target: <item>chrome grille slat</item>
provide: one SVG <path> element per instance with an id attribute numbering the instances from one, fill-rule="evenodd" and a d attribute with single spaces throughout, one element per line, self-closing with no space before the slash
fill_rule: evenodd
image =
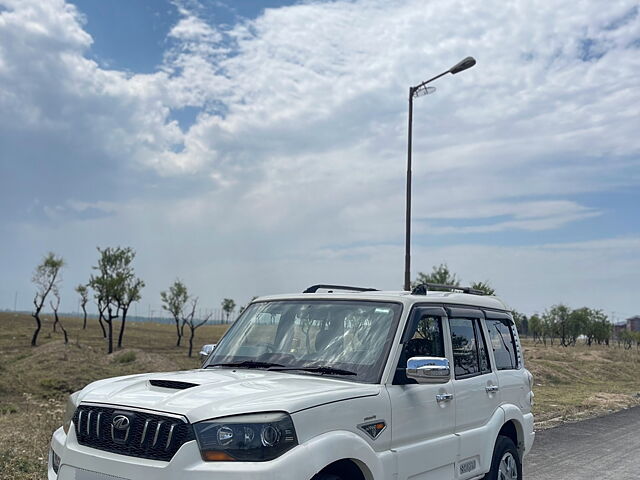
<path id="1" fill-rule="evenodd" d="M 82 429 L 82 419 L 85 412 L 84 411 L 80 411 L 78 414 L 77 423 L 77 428 L 80 432 Z"/>
<path id="2" fill-rule="evenodd" d="M 195 439 L 191 424 L 178 415 L 166 415 L 139 409 L 102 406 L 98 404 L 81 404 L 76 410 L 73 419 L 78 443 L 84 446 L 129 456 L 165 461 L 169 461 L 184 443 Z M 113 419 L 125 415 L 130 421 L 128 429 L 119 428 L 114 430 Z"/>
<path id="3" fill-rule="evenodd" d="M 164 422 L 165 421 L 159 421 L 157 425 L 155 434 L 153 440 L 152 446 L 155 447 L 155 446 L 157 442 L 161 427 Z"/>
<path id="4" fill-rule="evenodd" d="M 174 430 L 176 426 L 175 422 L 174 424 L 171 425 L 168 436 L 165 448 L 166 451 L 169 447 L 170 446 L 173 435 Z"/>
<path id="5" fill-rule="evenodd" d="M 148 426 L 151 421 L 150 419 L 147 419 L 145 422 L 144 426 L 143 431 L 140 442 L 140 445 L 143 445 L 145 438 L 146 440 L 146 435 L 148 427 Z"/>
<path id="6" fill-rule="evenodd" d="M 87 435 L 90 435 L 91 417 L 93 412 L 90 410 L 87 415 L 86 432 Z"/>
<path id="7" fill-rule="evenodd" d="M 96 438 L 100 438 L 100 425 L 102 416 L 102 412 L 99 412 L 97 417 L 96 426 Z"/>

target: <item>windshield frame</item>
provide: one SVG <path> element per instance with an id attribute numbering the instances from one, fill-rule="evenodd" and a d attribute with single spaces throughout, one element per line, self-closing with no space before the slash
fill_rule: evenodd
<path id="1" fill-rule="evenodd" d="M 241 326 L 243 319 L 250 312 L 250 307 L 261 304 L 274 303 L 300 304 L 319 303 L 352 303 L 386 305 L 392 305 L 397 307 L 390 324 L 382 350 L 377 360 L 372 366 L 373 375 L 369 378 L 365 379 L 349 375 L 321 374 L 328 377 L 352 382 L 370 384 L 380 384 L 387 364 L 404 310 L 404 304 L 400 301 L 352 298 L 293 298 L 289 299 L 283 298 L 268 300 L 258 300 L 251 302 L 220 339 L 216 347 L 223 345 L 226 338 L 233 337 L 232 333 Z M 213 361 L 216 356 L 215 349 L 200 368 L 206 368 L 220 361 Z M 289 373 L 319 376 L 320 374 L 301 370 L 290 370 L 282 373 Z M 275 368 L 267 371 L 282 372 Z"/>

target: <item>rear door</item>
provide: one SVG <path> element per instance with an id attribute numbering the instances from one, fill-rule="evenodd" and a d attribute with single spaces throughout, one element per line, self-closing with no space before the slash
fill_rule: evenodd
<path id="1" fill-rule="evenodd" d="M 519 407 L 530 406 L 528 379 L 524 368 L 517 334 L 513 320 L 509 314 L 502 312 L 485 311 L 486 324 L 490 346 L 492 349 L 499 382 L 501 403 L 515 405 Z"/>
<path id="2" fill-rule="evenodd" d="M 457 478 L 468 478 L 478 475 L 490 459 L 483 458 L 486 442 L 490 440 L 489 422 L 500 405 L 498 378 L 491 365 L 486 336 L 482 323 L 484 315 L 481 310 L 462 308 L 448 308 L 448 322 L 452 346 L 454 380 L 453 384 L 455 399 L 456 422 L 455 433 L 460 437 L 460 457 L 456 468 Z"/>
<path id="3" fill-rule="evenodd" d="M 403 480 L 410 479 L 433 480 L 453 478 L 455 461 L 458 451 L 458 439 L 454 433 L 455 421 L 455 400 L 453 396 L 453 386 L 451 378 L 444 384 L 419 384 L 407 378 L 405 372 L 407 360 L 412 357 L 419 356 L 447 357 L 452 365 L 451 352 L 445 310 L 439 307 L 417 307 L 413 310 L 402 340 L 402 346 L 397 364 L 396 374 L 392 385 L 387 385 L 392 407 L 392 450 L 397 451 L 398 479 Z"/>

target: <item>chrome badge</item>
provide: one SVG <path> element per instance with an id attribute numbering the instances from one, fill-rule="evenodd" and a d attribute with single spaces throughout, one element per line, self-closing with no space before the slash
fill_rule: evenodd
<path id="1" fill-rule="evenodd" d="M 127 442 L 131 425 L 131 421 L 129 417 L 125 415 L 120 414 L 113 416 L 111 424 L 111 436 L 112 440 L 116 443 L 123 444 Z"/>

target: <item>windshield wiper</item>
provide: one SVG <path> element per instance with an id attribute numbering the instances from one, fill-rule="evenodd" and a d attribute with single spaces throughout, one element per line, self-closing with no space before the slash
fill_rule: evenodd
<path id="1" fill-rule="evenodd" d="M 288 371 L 297 370 L 315 373 L 330 375 L 357 375 L 356 372 L 351 371 L 330 366 L 302 366 L 298 367 L 292 367 L 274 368 L 270 368 L 270 370 L 279 371 Z"/>
<path id="2" fill-rule="evenodd" d="M 221 363 L 211 364 L 206 366 L 205 368 L 214 367 L 231 367 L 254 368 L 263 368 L 265 369 L 273 367 L 285 367 L 284 365 L 276 363 L 258 361 L 250 360 L 238 362 Z"/>

